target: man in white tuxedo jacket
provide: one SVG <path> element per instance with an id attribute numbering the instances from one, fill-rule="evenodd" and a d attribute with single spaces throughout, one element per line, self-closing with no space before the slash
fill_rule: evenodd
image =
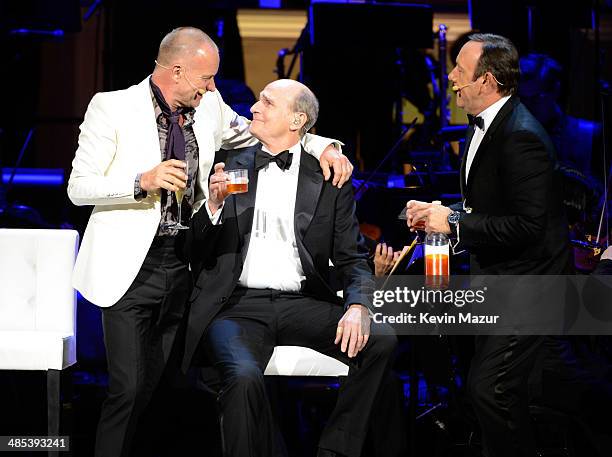
<path id="1" fill-rule="evenodd" d="M 162 41 L 153 74 L 140 83 L 125 90 L 96 94 L 91 100 L 83 122 L 68 188 L 69 197 L 75 205 L 95 205 L 84 235 L 74 272 L 73 285 L 87 299 L 101 308 L 109 376 L 108 398 L 104 402 L 96 439 L 96 457 L 116 457 L 130 455 L 137 422 L 163 375 L 173 371 L 176 349 L 175 338 L 191 288 L 189 269 L 183 255 L 182 236 L 171 224 L 177 221 L 176 190 L 184 190 L 182 203 L 183 223 L 206 201 L 208 192 L 207 182 L 216 150 L 250 146 L 257 142 L 248 131 L 249 122 L 226 105 L 215 88 L 214 78 L 219 64 L 218 50 L 212 39 L 199 29 L 186 27 L 172 30 Z M 304 144 L 306 151 L 319 159 L 326 178 L 330 175 L 330 165 L 334 168 L 334 184 L 340 186 L 350 177 L 352 166 L 329 139 L 309 135 Z"/>

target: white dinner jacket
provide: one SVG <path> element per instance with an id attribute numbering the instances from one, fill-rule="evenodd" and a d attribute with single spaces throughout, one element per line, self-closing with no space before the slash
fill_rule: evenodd
<path id="1" fill-rule="evenodd" d="M 79 143 L 72 165 L 67 194 L 75 205 L 95 205 L 87 226 L 76 262 L 73 275 L 73 286 L 89 301 L 101 307 L 112 306 L 123 296 L 137 275 L 159 226 L 161 215 L 159 193 L 148 193 L 147 197 L 139 201 L 134 199 L 134 183 L 136 175 L 151 169 L 161 162 L 160 144 L 148 78 L 128 89 L 97 94 L 92 98 L 80 128 Z M 251 146 L 258 141 L 248 132 L 249 121 L 235 113 L 223 100 L 218 91 L 205 93 L 195 113 L 193 128 L 199 150 L 199 168 L 195 191 L 194 212 L 201 206 L 208 194 L 208 179 L 216 150 Z M 333 140 L 308 135 L 308 147 L 320 154 Z"/>

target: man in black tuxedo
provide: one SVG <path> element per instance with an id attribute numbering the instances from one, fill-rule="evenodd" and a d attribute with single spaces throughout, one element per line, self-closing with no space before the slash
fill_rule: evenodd
<path id="1" fill-rule="evenodd" d="M 282 446 L 277 445 L 274 423 L 264 388 L 263 373 L 276 345 L 306 346 L 349 364 L 349 375 L 340 390 L 338 401 L 319 442 L 319 456 L 359 456 L 372 410 L 382 381 L 387 376 L 396 340 L 387 327 L 372 324 L 371 336 L 369 310 L 374 284 L 356 219 L 352 186 L 336 188 L 324 181 L 317 162 L 303 151 L 300 140 L 317 119 L 318 102 L 310 90 L 297 81 L 279 80 L 267 85 L 252 108 L 253 120 L 250 131 L 261 141 L 261 145 L 229 153 L 225 163 L 218 163 L 211 178 L 207 206 L 195 215 L 192 222 L 193 251 L 192 268 L 197 276 L 187 327 L 184 367 L 204 355 L 220 373 L 221 385 L 218 401 L 226 456 L 274 456 L 280 454 Z M 247 169 L 249 177 L 248 192 L 228 195 L 226 167 Z M 330 285 L 330 259 L 343 277 L 344 300 L 340 300 Z"/>
<path id="2" fill-rule="evenodd" d="M 515 46 L 504 37 L 488 34 L 474 34 L 462 48 L 449 78 L 457 95 L 457 105 L 466 111 L 470 120 L 460 174 L 463 202 L 449 207 L 413 201 L 407 203 L 408 225 L 412 226 L 424 219 L 426 231 L 453 234 L 458 242 L 453 246 L 470 250 L 471 274 L 494 275 L 551 275 L 572 273 L 572 268 L 566 223 L 561 200 L 554 148 L 546 132 L 515 95 L 519 77 L 519 59 Z M 541 336 L 478 336 L 468 382 L 468 388 L 483 434 L 484 453 L 488 457 L 506 457 L 535 456 L 535 446 L 530 427 L 527 399 L 527 379 L 543 340 Z"/>

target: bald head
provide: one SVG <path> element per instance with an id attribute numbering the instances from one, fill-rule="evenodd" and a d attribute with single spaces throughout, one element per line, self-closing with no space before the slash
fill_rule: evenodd
<path id="1" fill-rule="evenodd" d="M 166 35 L 161 41 L 157 58 L 158 63 L 164 65 L 170 65 L 177 61 L 189 59 L 208 50 L 218 53 L 218 47 L 210 37 L 200 29 L 192 27 L 181 27 L 173 30 Z"/>
<path id="2" fill-rule="evenodd" d="M 317 99 L 313 92 L 305 85 L 297 81 L 289 79 L 280 79 L 269 84 L 268 87 L 277 88 L 285 92 L 291 101 L 291 110 L 295 113 L 304 113 L 306 116 L 306 120 L 300 131 L 300 136 L 305 135 L 315 124 L 318 116 L 319 108 L 319 104 Z"/>
<path id="3" fill-rule="evenodd" d="M 167 102 L 173 110 L 180 107 L 187 108 L 194 108 L 198 106 L 203 96 L 208 92 L 216 90 L 214 79 L 219 67 L 219 54 L 217 46 L 209 36 L 201 30 L 193 27 L 182 27 L 173 30 L 164 37 L 160 45 L 155 68 L 152 75 L 152 81 L 158 86 Z"/>
<path id="4" fill-rule="evenodd" d="M 289 148 L 298 143 L 301 137 L 313 126 L 317 119 L 319 106 L 315 95 L 304 85 L 294 80 L 282 79 L 270 83 L 261 91 L 259 100 L 252 106 L 253 120 L 250 127 L 251 133 L 261 141 L 273 154 Z"/>

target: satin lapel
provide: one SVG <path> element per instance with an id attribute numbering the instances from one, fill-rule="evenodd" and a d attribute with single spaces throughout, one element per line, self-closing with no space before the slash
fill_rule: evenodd
<path id="1" fill-rule="evenodd" d="M 323 176 L 318 161 L 308 154 L 302 149 L 299 172 L 295 208 L 295 220 L 294 218 L 296 238 L 303 240 L 306 232 L 311 222 L 314 215 L 322 188 L 323 182 Z"/>
<path id="2" fill-rule="evenodd" d="M 460 172 L 460 184 L 461 194 L 464 199 L 465 197 L 465 185 L 466 181 L 465 177 L 467 157 L 469 149 L 474 132 L 474 126 L 468 126 L 468 128 L 465 141 L 465 145 L 462 157 Z"/>
<path id="3" fill-rule="evenodd" d="M 258 173 L 254 169 L 254 160 L 255 152 L 260 146 L 247 148 L 236 157 L 232 164 L 232 168 L 247 168 L 249 179 L 248 188 L 248 192 L 240 194 L 235 194 L 231 197 L 234 202 L 236 214 L 236 218 L 240 235 L 243 239 L 243 259 L 246 255 L 252 226 L 257 186 L 257 181 Z"/>
<path id="4" fill-rule="evenodd" d="M 472 162 L 467 182 L 467 191 L 469 191 L 471 181 L 475 175 L 479 164 L 481 161 L 483 156 L 487 153 L 487 149 L 491 141 L 500 125 L 504 120 L 512 111 L 514 109 L 515 103 L 519 103 L 517 97 L 511 97 L 503 106 L 494 119 L 491 125 L 487 130 L 484 137 L 481 142 Z"/>

